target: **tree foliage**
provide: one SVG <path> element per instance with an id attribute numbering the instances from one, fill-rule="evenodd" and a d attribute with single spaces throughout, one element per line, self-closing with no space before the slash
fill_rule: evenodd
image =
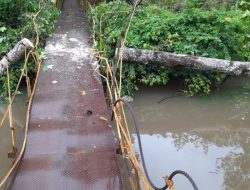
<path id="1" fill-rule="evenodd" d="M 41 48 L 44 44 L 46 39 L 49 35 L 54 27 L 53 22 L 57 18 L 59 14 L 59 10 L 55 6 L 50 0 L 44 0 L 40 2 L 39 0 L 17 0 L 19 1 L 11 0 L 0 0 L 0 57 L 4 56 L 18 41 L 25 37 L 26 38 L 33 40 L 36 34 L 35 33 L 34 25 L 32 19 L 37 12 L 41 10 L 38 17 L 36 18 L 36 22 L 38 27 L 38 31 L 40 38 L 41 43 L 40 43 L 38 52 L 43 50 Z M 20 75 L 21 71 L 21 64 L 12 68 L 10 73 L 11 85 L 12 89 L 14 89 Z M 6 74 L 0 78 L 0 98 L 6 97 L 7 93 L 7 79 Z M 35 68 L 33 63 L 29 63 L 29 70 L 35 72 Z"/>
<path id="2" fill-rule="evenodd" d="M 192 0 L 183 7 L 181 12 L 176 13 L 171 9 L 163 8 L 157 5 L 146 3 L 142 6 L 139 6 L 133 19 L 128 35 L 126 45 L 127 47 L 160 50 L 164 51 L 216 58 L 231 60 L 246 61 L 250 60 L 250 42 L 249 34 L 250 28 L 249 19 L 243 18 L 244 11 L 240 10 L 235 10 L 234 6 L 227 5 L 214 8 L 212 7 L 206 8 L 207 1 L 197 0 Z M 136 83 L 142 83 L 150 85 L 161 85 L 166 84 L 171 77 L 182 77 L 186 85 L 187 92 L 191 95 L 195 95 L 196 93 L 209 94 L 212 86 L 220 82 L 220 74 L 211 72 L 202 72 L 191 70 L 177 70 L 149 65 L 124 64 L 123 83 L 123 93 L 130 94 L 137 88 Z M 97 27 L 95 29 L 98 49 L 105 52 L 110 59 L 114 54 L 114 50 L 122 32 L 127 24 L 128 12 L 132 6 L 123 1 L 115 1 L 107 3 L 102 3 L 90 10 L 90 15 L 94 16 Z M 101 32 L 99 25 L 102 16 L 102 23 Z M 101 33 L 101 39 L 99 38 Z"/>

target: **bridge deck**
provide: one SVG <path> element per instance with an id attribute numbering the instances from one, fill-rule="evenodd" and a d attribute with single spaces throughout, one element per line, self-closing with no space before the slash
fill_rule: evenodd
<path id="1" fill-rule="evenodd" d="M 77 0 L 64 0 L 64 8 L 60 19 L 58 20 L 54 34 L 49 39 L 46 46 L 46 58 L 43 64 L 43 71 L 41 71 L 36 92 L 32 106 L 27 148 L 22 162 L 18 170 L 11 189 L 16 190 L 72 190 L 89 189 L 102 190 L 107 189 L 111 190 L 121 189 L 121 185 L 120 172 L 115 152 L 114 139 L 112 131 L 108 123 L 99 117 L 104 117 L 108 118 L 108 114 L 102 87 L 98 76 L 94 74 L 94 64 L 95 60 L 91 55 L 91 46 L 89 43 L 89 34 L 86 25 L 86 16 L 83 15 Z"/>

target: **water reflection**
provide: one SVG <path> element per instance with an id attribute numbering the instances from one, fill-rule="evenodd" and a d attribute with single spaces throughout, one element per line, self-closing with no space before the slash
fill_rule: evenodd
<path id="1" fill-rule="evenodd" d="M 157 102 L 163 98 L 174 93 L 176 90 L 174 83 L 170 86 L 166 88 L 161 87 L 149 88 L 144 87 L 135 95 L 133 104 L 139 123 L 142 135 L 142 141 L 146 160 L 150 174 L 155 183 L 161 186 L 164 184 L 162 177 L 177 169 L 181 169 L 186 171 L 192 175 L 201 190 L 221 190 L 250 189 L 250 120 L 249 110 L 250 106 L 249 85 L 250 80 L 246 78 L 240 78 L 237 80 L 228 80 L 220 91 L 214 92 L 212 96 L 208 97 L 197 97 L 193 98 L 183 97 L 176 97 L 163 102 L 159 104 Z M 179 176 L 175 179 L 176 185 L 176 189 L 193 189 L 183 177 Z M 135 135 L 133 135 L 133 142 L 138 152 L 138 146 Z"/>

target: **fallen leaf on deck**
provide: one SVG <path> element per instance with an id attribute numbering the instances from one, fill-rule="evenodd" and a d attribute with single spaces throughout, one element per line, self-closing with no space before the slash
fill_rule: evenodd
<path id="1" fill-rule="evenodd" d="M 54 65 L 47 65 L 48 70 L 49 69 L 53 69 Z"/>
<path id="2" fill-rule="evenodd" d="M 108 122 L 108 119 L 102 116 L 99 117 L 100 120 Z"/>
<path id="3" fill-rule="evenodd" d="M 43 67 L 43 71 L 46 72 L 50 69 L 53 69 L 54 65 L 44 65 Z"/>
<path id="4" fill-rule="evenodd" d="M 48 69 L 47 65 L 44 65 L 42 70 L 44 71 L 42 72 L 47 72 L 48 70 Z"/>
<path id="5" fill-rule="evenodd" d="M 83 90 L 81 91 L 80 91 L 82 96 L 86 95 L 87 93 Z"/>
<path id="6" fill-rule="evenodd" d="M 57 84 L 59 82 L 55 80 L 51 82 L 54 84 Z"/>

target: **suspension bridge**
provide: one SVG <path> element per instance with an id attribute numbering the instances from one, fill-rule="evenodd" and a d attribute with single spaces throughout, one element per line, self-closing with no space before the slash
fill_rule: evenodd
<path id="1" fill-rule="evenodd" d="M 130 165 L 135 174 L 128 174 L 130 189 L 174 189 L 172 178 L 177 174 L 181 174 L 187 177 L 195 189 L 197 188 L 190 176 L 183 171 L 175 171 L 169 177 L 165 177 L 166 185 L 161 188 L 155 186 L 149 177 L 144 160 L 139 131 L 132 109 L 120 96 L 118 82 L 115 78 L 110 64 L 107 59 L 100 56 L 92 49 L 90 34 L 88 29 L 86 16 L 81 9 L 78 0 L 64 0 L 61 18 L 57 21 L 53 35 L 48 39 L 45 49 L 45 57 L 43 64 L 39 65 L 37 80 L 34 88 L 29 87 L 31 100 L 29 104 L 26 134 L 21 150 L 16 151 L 15 142 L 13 138 L 13 153 L 18 155 L 11 170 L 0 184 L 4 189 L 19 190 L 36 189 L 34 190 L 75 189 L 100 189 L 117 190 L 124 189 L 124 184 L 121 175 L 121 170 L 118 161 L 118 152 Z M 127 106 L 132 114 L 138 137 L 144 173 L 133 150 L 123 105 Z M 112 118 L 117 129 L 116 139 L 111 126 L 110 115 L 107 106 L 101 80 L 101 76 L 107 87 L 107 92 L 110 102 L 114 102 Z M 100 75 L 98 65 L 101 60 L 106 66 L 107 76 Z M 11 114 L 11 105 L 6 113 Z M 137 7 L 135 5 L 130 17 Z M 29 84 L 26 72 L 26 82 Z M 28 68 L 24 64 L 24 71 Z"/>

